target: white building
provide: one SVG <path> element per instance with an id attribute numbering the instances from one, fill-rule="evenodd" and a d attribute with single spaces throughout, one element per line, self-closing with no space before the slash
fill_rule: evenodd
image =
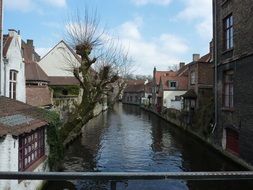
<path id="1" fill-rule="evenodd" d="M 166 108 L 169 108 L 178 110 L 182 110 L 183 106 L 183 101 L 181 96 L 186 93 L 187 89 L 187 87 L 188 77 L 184 76 L 178 76 L 176 72 L 169 75 L 161 76 L 160 78 L 158 94 L 157 99 L 158 97 L 158 103 L 160 100 L 160 105 L 161 105 Z"/>
<path id="2" fill-rule="evenodd" d="M 49 152 L 46 139 L 46 129 L 47 123 L 44 119 L 39 119 L 38 113 L 36 112 L 36 108 L 21 102 L 0 95 L 0 171 L 20 171 L 41 172 L 48 171 L 47 160 L 48 152 Z M 42 181 L 34 180 L 0 180 L 0 189 L 7 190 L 7 189 L 28 190 L 33 190 L 37 188 L 41 185 Z"/>
<path id="3" fill-rule="evenodd" d="M 26 101 L 25 78 L 25 67 L 23 62 L 21 44 L 21 38 L 17 31 L 13 30 L 9 30 L 8 34 L 3 36 L 3 53 L 2 51 L 3 59 L 1 65 L 1 79 L 2 95 L 14 99 L 24 102 Z"/>
<path id="4" fill-rule="evenodd" d="M 62 93 L 56 97 L 54 92 L 54 98 L 53 98 L 55 110 L 59 113 L 62 119 L 67 113 L 72 111 L 71 105 L 75 102 L 81 102 L 82 90 L 79 91 L 79 95 L 72 94 L 68 91 L 68 87 L 73 86 L 79 86 L 79 82 L 75 77 L 73 73 L 74 69 L 79 68 L 81 64 L 81 57 L 75 53 L 75 51 L 70 47 L 62 40 L 56 45 L 43 57 L 41 59 L 38 63 L 42 69 L 47 75 L 49 79 L 49 86 L 54 89 L 54 88 L 58 90 L 62 88 Z M 98 103 L 94 110 L 94 115 L 97 115 L 103 111 L 107 109 L 107 102 L 101 103 L 103 104 Z M 67 107 L 70 109 L 62 109 Z"/>
<path id="5" fill-rule="evenodd" d="M 39 65 L 49 77 L 74 77 L 73 73 L 73 69 L 79 67 L 80 65 L 80 58 L 64 41 L 60 41 L 57 45 L 52 48 L 38 63 Z"/>

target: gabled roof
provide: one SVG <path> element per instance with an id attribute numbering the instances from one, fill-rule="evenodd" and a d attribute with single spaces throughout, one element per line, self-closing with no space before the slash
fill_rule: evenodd
<path id="1" fill-rule="evenodd" d="M 25 63 L 25 73 L 26 81 L 43 81 L 48 82 L 49 80 L 48 76 L 47 75 L 36 62 L 30 61 L 24 61 Z"/>
<path id="2" fill-rule="evenodd" d="M 43 118 L 43 116 L 39 109 L 35 107 L 29 105 L 16 100 L 11 99 L 3 96 L 0 96 L 0 136 L 2 136 L 7 134 L 11 134 L 15 136 L 16 136 L 20 135 L 24 133 L 28 133 L 41 127 L 47 125 L 47 123 Z"/>
<path id="3" fill-rule="evenodd" d="M 143 80 L 129 80 L 125 82 L 127 83 L 127 85 L 125 89 L 124 88 L 124 92 L 140 92 L 144 91 L 144 85 L 145 81 Z"/>
<path id="4" fill-rule="evenodd" d="M 177 83 L 177 90 L 186 90 L 188 86 L 188 77 L 180 76 L 181 77 L 177 76 L 161 76 L 160 80 L 160 84 L 162 84 L 163 90 L 173 90 L 175 89 L 170 89 L 169 85 L 169 81 L 176 81 Z"/>
<path id="5" fill-rule="evenodd" d="M 182 95 L 183 98 L 190 99 L 196 99 L 197 98 L 197 94 L 196 93 L 193 89 L 188 90 L 185 94 Z"/>
<path id="6" fill-rule="evenodd" d="M 198 61 L 199 62 L 210 62 L 211 58 L 211 54 L 209 53 L 201 57 Z"/>
<path id="7" fill-rule="evenodd" d="M 172 71 L 156 71 L 155 74 L 155 79 L 158 86 L 160 79 L 163 75 L 164 77 L 169 76 L 176 76 L 176 72 L 175 72 L 171 70 Z"/>
<path id="8" fill-rule="evenodd" d="M 41 58 L 42 61 L 53 49 L 54 49 L 61 43 L 63 43 L 69 50 L 80 63 L 81 61 L 80 55 L 79 57 L 72 48 L 63 40 L 62 40 L 54 46 L 48 53 Z"/>

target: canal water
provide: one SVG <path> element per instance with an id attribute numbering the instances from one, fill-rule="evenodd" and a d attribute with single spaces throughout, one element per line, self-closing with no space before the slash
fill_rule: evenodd
<path id="1" fill-rule="evenodd" d="M 108 172 L 169 172 L 192 171 L 221 171 L 242 170 L 242 168 L 220 155 L 179 129 L 151 113 L 145 111 L 136 106 L 117 104 L 114 109 L 104 113 L 91 122 L 85 129 L 82 136 L 77 139 L 68 147 L 64 160 L 64 165 L 65 171 L 75 171 L 80 172 L 85 171 Z M 73 189 L 104 189 L 149 190 L 200 190 L 237 189 L 253 189 L 251 181 L 203 181 L 165 180 L 146 181 L 142 180 L 119 181 L 113 185 L 108 181 L 103 180 L 99 181 L 94 181 L 89 180 L 85 181 L 57 182 L 49 182 L 45 189 Z"/>

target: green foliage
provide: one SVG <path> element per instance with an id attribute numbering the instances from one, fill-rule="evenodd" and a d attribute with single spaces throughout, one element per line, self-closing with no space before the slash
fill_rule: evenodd
<path id="1" fill-rule="evenodd" d="M 209 137 L 211 133 L 211 129 L 210 124 L 213 120 L 214 114 L 214 103 L 213 98 L 209 98 L 211 99 L 207 100 L 205 104 L 197 111 L 196 115 L 197 117 L 195 118 L 197 126 L 199 126 L 200 132 L 205 138 Z"/>
<path id="2" fill-rule="evenodd" d="M 61 165 L 63 156 L 63 146 L 62 142 L 60 138 L 59 132 L 59 128 L 61 125 L 60 118 L 59 120 L 59 115 L 55 112 L 49 111 L 45 111 L 44 114 L 45 119 L 49 122 L 49 125 L 47 129 L 47 142 L 50 148 L 48 159 L 49 166 L 51 171 L 58 171 L 61 169 Z"/>
<path id="3" fill-rule="evenodd" d="M 54 92 L 54 97 L 65 96 L 77 96 L 79 95 L 80 87 L 77 85 L 70 85 L 68 86 L 50 86 L 51 90 L 52 88 Z M 63 94 L 66 93 L 68 94 Z"/>

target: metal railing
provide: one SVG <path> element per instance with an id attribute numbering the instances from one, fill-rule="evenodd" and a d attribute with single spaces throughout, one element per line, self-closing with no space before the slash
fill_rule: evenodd
<path id="1" fill-rule="evenodd" d="M 170 180 L 168 179 L 175 180 L 192 180 L 196 181 L 203 180 L 246 180 L 253 179 L 253 171 L 223 171 L 221 172 L 0 172 L 0 180 L 61 180 L 59 181 L 66 180 L 102 180 L 100 179 L 107 180 Z"/>

